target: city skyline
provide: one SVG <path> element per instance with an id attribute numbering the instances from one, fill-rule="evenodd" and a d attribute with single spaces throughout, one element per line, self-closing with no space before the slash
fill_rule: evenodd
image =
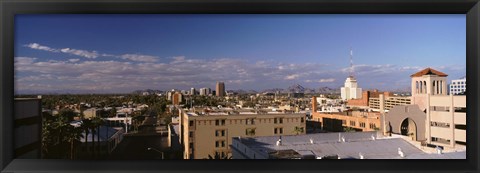
<path id="1" fill-rule="evenodd" d="M 295 83 L 310 88 L 330 87 L 337 88 L 342 86 L 349 74 L 350 47 L 353 49 L 354 74 L 358 81 L 359 87 L 367 89 L 393 90 L 409 88 L 410 75 L 423 68 L 430 67 L 448 74 L 448 81 L 466 76 L 466 30 L 464 13 L 453 15 L 20 15 L 16 17 L 15 48 L 15 92 L 20 94 L 34 91 L 40 93 L 76 91 L 82 93 L 107 93 L 128 92 L 144 89 L 158 89 L 162 90 L 200 88 L 206 87 L 215 88 L 216 81 L 224 81 L 226 90 L 261 90 L 275 88 L 287 88 Z"/>

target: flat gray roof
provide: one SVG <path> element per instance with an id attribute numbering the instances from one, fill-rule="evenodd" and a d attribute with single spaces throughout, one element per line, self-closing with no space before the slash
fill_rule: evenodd
<path id="1" fill-rule="evenodd" d="M 341 158 L 351 158 L 360 159 L 360 152 L 365 159 L 438 159 L 465 158 L 466 154 L 465 152 L 447 153 L 441 154 L 432 154 L 426 153 L 411 144 L 407 141 L 401 138 L 385 138 L 377 139 L 377 132 L 352 132 L 348 133 L 322 133 L 301 135 L 289 136 L 282 136 L 282 144 L 278 146 L 276 144 L 279 139 L 279 136 L 274 136 L 250 138 L 233 139 L 239 141 L 259 153 L 266 154 L 280 150 L 294 150 L 298 153 L 304 156 L 309 155 L 314 155 L 318 157 L 337 155 Z M 398 150 L 400 148 L 405 157 L 401 157 Z M 343 142 L 342 137 L 346 140 Z"/>

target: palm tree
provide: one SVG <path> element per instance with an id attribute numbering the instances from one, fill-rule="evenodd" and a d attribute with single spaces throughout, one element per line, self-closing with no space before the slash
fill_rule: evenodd
<path id="1" fill-rule="evenodd" d="M 93 126 L 92 121 L 89 119 L 84 119 L 82 124 L 82 127 L 85 132 L 85 138 L 84 136 L 85 141 L 85 145 L 86 149 L 89 154 L 91 153 L 90 148 L 88 144 L 88 136 Z M 93 137 L 93 132 L 92 135 Z"/>
<path id="2" fill-rule="evenodd" d="M 222 157 L 219 152 L 216 152 L 214 156 L 208 155 L 208 159 L 232 159 L 232 156 L 228 157 L 229 156 L 225 155 Z"/>
<path id="3" fill-rule="evenodd" d="M 297 135 L 304 132 L 304 128 L 302 127 L 297 126 L 295 127 L 293 132 L 297 134 L 295 135 Z"/>
<path id="4" fill-rule="evenodd" d="M 93 147 L 94 145 L 94 152 L 95 154 L 99 154 L 100 152 L 100 137 L 99 139 L 100 133 L 100 127 L 103 123 L 102 119 L 98 117 L 94 117 L 92 120 L 93 127 L 95 128 L 95 132 L 92 133 L 95 133 L 96 131 L 97 141 L 97 148 L 96 148 L 94 143 Z M 92 138 L 93 140 L 91 141 L 95 141 L 92 136 Z M 95 153 L 96 150 L 99 153 Z"/>
<path id="5" fill-rule="evenodd" d="M 67 134 L 66 132 L 65 138 L 70 144 L 70 159 L 74 160 L 72 159 L 76 158 L 74 157 L 75 153 L 74 147 L 74 143 L 80 140 L 80 139 L 83 135 L 82 134 L 83 129 L 72 126 L 68 126 L 66 129 Z"/>
<path id="6" fill-rule="evenodd" d="M 344 132 L 355 132 L 355 129 L 351 127 L 345 127 L 344 130 Z"/>

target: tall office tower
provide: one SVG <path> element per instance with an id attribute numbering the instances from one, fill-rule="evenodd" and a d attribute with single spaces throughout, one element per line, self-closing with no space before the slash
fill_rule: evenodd
<path id="1" fill-rule="evenodd" d="M 225 96 L 225 86 L 224 82 L 217 82 L 216 87 L 216 96 L 220 96 L 221 97 Z"/>
<path id="2" fill-rule="evenodd" d="M 172 104 L 175 105 L 179 105 L 182 101 L 182 94 L 179 92 L 175 92 L 172 96 Z"/>

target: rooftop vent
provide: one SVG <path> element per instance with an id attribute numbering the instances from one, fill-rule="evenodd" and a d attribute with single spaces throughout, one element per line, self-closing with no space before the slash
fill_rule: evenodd
<path id="1" fill-rule="evenodd" d="M 405 157 L 405 155 L 403 151 L 402 152 L 401 148 L 398 148 L 398 155 L 399 153 L 400 157 L 404 158 L 402 157 Z"/>
<path id="2" fill-rule="evenodd" d="M 438 146 L 434 149 L 436 149 L 437 154 L 443 154 L 443 149 L 440 147 Z"/>

